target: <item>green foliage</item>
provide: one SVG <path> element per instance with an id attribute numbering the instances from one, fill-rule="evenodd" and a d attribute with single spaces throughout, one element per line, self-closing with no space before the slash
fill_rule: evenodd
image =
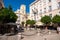
<path id="1" fill-rule="evenodd" d="M 55 15 L 52 19 L 52 22 L 55 23 L 60 23 L 60 16 L 59 15 Z"/>
<path id="2" fill-rule="evenodd" d="M 26 24 L 30 24 L 31 20 L 27 20 L 26 23 Z"/>
<path id="3" fill-rule="evenodd" d="M 31 25 L 34 25 L 36 22 L 33 20 L 31 20 Z"/>
<path id="4" fill-rule="evenodd" d="M 24 20 L 22 23 L 21 21 L 21 26 L 24 27 L 24 22 L 25 24 Z"/>
<path id="5" fill-rule="evenodd" d="M 27 19 L 26 24 L 34 25 L 36 22 L 33 20 L 28 20 Z"/>
<path id="6" fill-rule="evenodd" d="M 47 24 L 51 22 L 51 20 L 50 16 L 45 16 L 41 18 L 41 22 Z"/>
<path id="7" fill-rule="evenodd" d="M 8 8 L 2 8 L 4 9 L 0 9 L 0 24 L 1 22 L 4 23 L 15 22 L 16 22 L 17 18 L 16 14 L 11 10 Z"/>

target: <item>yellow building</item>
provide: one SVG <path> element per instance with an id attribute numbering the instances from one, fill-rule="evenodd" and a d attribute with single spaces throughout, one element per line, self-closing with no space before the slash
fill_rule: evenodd
<path id="1" fill-rule="evenodd" d="M 22 24 L 20 23 L 25 22 L 26 22 L 26 6 L 25 5 L 21 5 L 20 9 L 19 9 L 16 11 L 15 12 L 18 17 L 16 24 L 17 23 Z"/>
<path id="2" fill-rule="evenodd" d="M 20 10 L 20 15 L 21 13 L 20 18 L 21 23 L 22 22 L 26 22 L 26 6 L 25 5 L 21 5 Z"/>

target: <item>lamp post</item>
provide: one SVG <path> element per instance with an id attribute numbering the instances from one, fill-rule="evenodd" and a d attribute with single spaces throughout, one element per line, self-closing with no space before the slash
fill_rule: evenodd
<path id="1" fill-rule="evenodd" d="M 24 16 L 25 18 L 25 26 L 26 28 L 26 23 L 28 16 L 27 18 L 27 14 L 26 12 Z"/>
<path id="2" fill-rule="evenodd" d="M 36 16 L 37 12 L 38 12 L 36 8 L 33 9 L 35 10 L 32 10 L 34 14 L 34 19 L 36 22 Z M 35 26 L 36 31 L 37 29 L 35 24 Z"/>
<path id="3" fill-rule="evenodd" d="M 19 17 L 18 25 L 19 23 L 18 28 L 18 33 L 19 35 L 18 35 L 21 39 L 22 40 L 24 38 L 22 36 L 22 30 L 19 29 L 23 28 L 22 27 L 20 23 L 20 15 L 22 14 L 18 13 L 19 14 L 18 19 Z M 19 33 L 20 31 L 21 31 L 21 33 Z M 20 11 L 19 10 L 19 12 L 20 12 Z M 20 40 L 20 39 L 19 38 L 19 40 Z"/>
<path id="4" fill-rule="evenodd" d="M 34 18 L 36 22 L 36 12 L 34 12 Z M 37 29 L 36 26 L 35 24 L 35 29 Z"/>

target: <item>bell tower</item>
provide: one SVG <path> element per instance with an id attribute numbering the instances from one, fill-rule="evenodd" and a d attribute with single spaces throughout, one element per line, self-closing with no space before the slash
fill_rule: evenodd
<path id="1" fill-rule="evenodd" d="M 20 8 L 20 12 L 24 14 L 26 13 L 26 5 L 22 4 Z"/>

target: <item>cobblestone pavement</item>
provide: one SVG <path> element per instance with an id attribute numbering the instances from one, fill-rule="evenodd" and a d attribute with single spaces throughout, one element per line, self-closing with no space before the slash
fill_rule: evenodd
<path id="1" fill-rule="evenodd" d="M 38 34 L 36 30 L 28 31 L 30 30 L 23 32 L 22 37 L 24 38 L 21 39 L 21 33 L 16 34 L 18 35 L 7 36 L 3 35 L 4 36 L 0 36 L 0 40 L 56 40 L 60 40 L 60 34 L 53 33 L 47 34 L 43 34 L 38 31 Z M 54 32 L 54 31 L 53 30 L 53 32 Z"/>
<path id="2" fill-rule="evenodd" d="M 43 34 L 39 32 L 39 34 L 38 32 L 37 34 L 35 30 L 34 33 L 33 31 L 29 33 L 28 31 L 24 34 L 30 34 L 31 35 L 32 32 L 33 34 L 36 33 L 36 34 L 31 36 L 22 36 L 25 37 L 21 40 L 60 40 L 60 34 L 57 34 L 56 31 L 50 31 L 54 33 L 47 34 Z"/>

